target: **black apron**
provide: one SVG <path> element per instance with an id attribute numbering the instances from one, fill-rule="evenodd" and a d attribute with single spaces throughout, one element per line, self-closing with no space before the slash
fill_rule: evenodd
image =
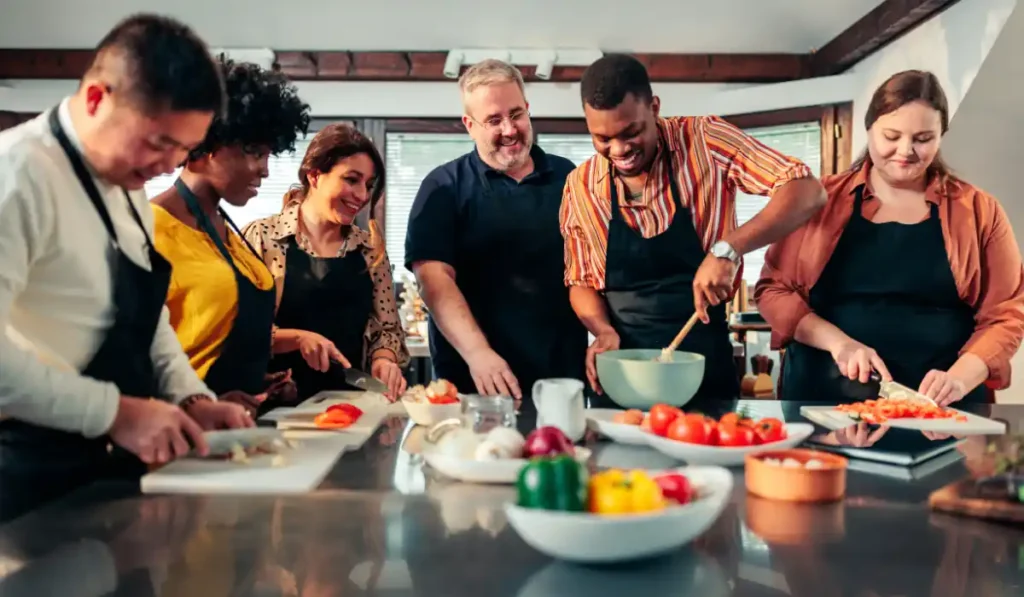
<path id="1" fill-rule="evenodd" d="M 325 258 L 312 256 L 300 248 L 292 235 L 286 254 L 286 268 L 283 292 L 276 318 L 278 328 L 305 330 L 325 336 L 357 368 L 365 366 L 364 335 L 368 321 L 373 311 L 373 284 L 364 255 L 357 247 L 340 257 Z M 327 372 L 319 372 L 309 367 L 298 350 L 273 356 L 270 371 L 292 370 L 292 378 L 296 384 L 299 399 L 305 399 L 323 391 L 358 390 L 345 382 L 344 368 L 335 362 Z"/>
<path id="2" fill-rule="evenodd" d="M 706 254 L 688 211 L 681 203 L 681 194 L 671 167 L 667 142 L 663 148 L 668 167 L 670 186 L 675 213 L 667 231 L 648 239 L 630 227 L 622 216 L 616 182 L 611 178 L 611 216 L 608 235 L 605 296 L 612 325 L 619 335 L 621 349 L 659 349 L 668 346 L 694 312 L 693 279 Z M 706 359 L 703 380 L 693 400 L 733 400 L 738 396 L 739 386 L 724 304 L 708 308 L 709 324 L 698 323 L 683 340 L 678 350 L 702 354 Z M 603 397 L 594 403 L 608 402 Z M 609 166 L 609 178 L 615 174 Z"/>
<path id="3" fill-rule="evenodd" d="M 584 380 L 587 332 L 572 309 L 564 279 L 564 241 L 559 228 L 560 193 L 552 194 L 549 186 L 524 181 L 511 188 L 496 188 L 488 178 L 497 172 L 479 169 L 483 192 L 471 201 L 471 213 L 460 225 L 463 235 L 459 240 L 460 254 L 456 280 L 478 325 L 494 351 L 507 362 L 523 393 L 522 409 L 531 411 L 536 408 L 530 398 L 533 384 L 543 378 L 570 378 Z M 467 364 L 442 335 L 432 318 L 428 328 L 435 376 L 449 380 L 463 393 L 476 393 L 475 385 Z M 536 171 L 527 177 L 551 175 Z"/>
<path id="4" fill-rule="evenodd" d="M 200 207 L 199 200 L 183 181 L 177 179 L 174 185 L 202 230 L 211 238 L 234 272 L 238 295 L 237 310 L 230 332 L 222 345 L 220 353 L 207 372 L 204 380 L 208 387 L 219 395 L 234 390 L 239 390 L 252 395 L 262 393 L 266 387 L 266 377 L 271 356 L 271 334 L 276 303 L 276 290 L 273 284 L 269 290 L 261 290 L 240 271 L 231 254 L 210 220 Z M 220 214 L 254 255 L 258 254 L 223 210 L 219 209 Z"/>
<path id="5" fill-rule="evenodd" d="M 139 227 L 144 230 L 152 270 L 148 271 L 129 259 L 121 250 L 110 215 L 89 171 L 64 131 L 54 108 L 49 117 L 49 126 L 71 164 L 79 181 L 106 227 L 116 259 L 113 269 L 112 298 L 115 309 L 114 320 L 98 350 L 82 373 L 84 376 L 115 384 L 121 394 L 143 398 L 157 396 L 159 389 L 151 355 L 151 348 L 170 282 L 171 266 L 154 248 L 137 210 L 125 192 L 125 198 Z M 12 419 L 0 420 L 0 519 L 7 520 L 95 481 L 106 478 L 124 478 L 136 480 L 148 469 L 136 456 L 112 444 L 107 436 L 90 439 L 78 434 L 38 426 Z"/>
<path id="6" fill-rule="evenodd" d="M 959 352 L 975 331 L 974 311 L 960 298 L 949 263 L 937 205 L 929 203 L 931 213 L 928 219 L 917 224 L 873 223 L 862 215 L 863 188 L 857 189 L 851 218 L 819 280 L 809 292 L 809 304 L 813 311 L 852 338 L 874 349 L 886 365 L 895 381 L 916 389 L 930 369 L 946 371 L 957 361 Z M 842 377 L 830 353 L 793 341 L 785 352 L 781 389 L 784 399 L 843 402 L 877 397 L 878 383 L 865 384 Z M 982 384 L 963 398 L 969 402 L 987 402 L 985 388 Z"/>

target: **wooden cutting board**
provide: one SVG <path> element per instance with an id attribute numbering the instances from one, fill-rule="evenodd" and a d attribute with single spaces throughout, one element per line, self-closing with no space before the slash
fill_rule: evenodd
<path id="1" fill-rule="evenodd" d="M 996 499 L 979 496 L 974 489 L 974 479 L 965 479 L 946 486 L 932 493 L 929 498 L 929 504 L 932 509 L 957 515 L 997 521 L 1020 523 L 1024 524 L 1024 504 L 1007 500 Z"/>
<path id="2" fill-rule="evenodd" d="M 189 458 L 177 460 L 141 477 L 142 493 L 153 494 L 183 493 L 188 494 L 283 494 L 304 493 L 316 489 L 338 459 L 352 444 L 347 439 L 329 434 L 313 436 L 302 433 L 285 432 L 285 437 L 297 441 L 297 447 L 282 452 L 284 463 L 275 467 L 274 457 L 270 455 L 256 456 L 247 463 Z"/>

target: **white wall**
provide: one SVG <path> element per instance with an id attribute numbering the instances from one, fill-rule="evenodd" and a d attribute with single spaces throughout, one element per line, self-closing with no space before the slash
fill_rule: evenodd
<path id="1" fill-rule="evenodd" d="M 321 117 L 460 117 L 462 111 L 456 82 L 309 82 L 299 81 L 300 97 L 310 104 L 313 115 Z M 765 85 L 725 84 L 655 84 L 655 91 L 661 97 L 664 114 L 734 114 L 850 101 L 855 77 L 849 74 L 833 77 Z M 70 80 L 0 80 L 0 111 L 40 112 L 57 103 L 65 95 L 74 92 L 77 82 Z M 582 114 L 578 83 L 529 83 L 527 94 L 535 118 L 580 118 Z"/>
<path id="2" fill-rule="evenodd" d="M 929 70 L 939 78 L 948 97 L 951 113 L 955 114 L 1016 4 L 1016 0 L 967 0 L 956 4 L 946 11 L 924 23 L 894 43 L 855 66 L 852 72 L 858 77 L 857 90 L 854 96 L 854 131 L 853 146 L 855 155 L 860 153 L 866 145 L 866 133 L 862 125 L 866 109 L 874 90 L 892 74 L 909 69 Z"/>
<path id="3" fill-rule="evenodd" d="M 965 97 L 961 101 L 959 109 L 943 142 L 942 150 L 953 168 L 967 180 L 997 197 L 1005 209 L 1013 227 L 1019 244 L 1024 240 L 1024 202 L 1020 182 L 1022 134 L 1024 130 L 1024 23 L 1024 8 L 1014 11 Z M 1013 362 L 1013 380 L 1010 388 L 998 394 L 999 402 L 1024 403 L 1024 352 L 1018 352 Z"/>

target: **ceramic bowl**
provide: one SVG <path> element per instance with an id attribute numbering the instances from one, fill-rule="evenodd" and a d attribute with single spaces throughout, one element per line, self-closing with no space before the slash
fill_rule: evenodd
<path id="1" fill-rule="evenodd" d="M 426 400 L 418 401 L 413 400 L 407 397 L 402 397 L 401 402 L 405 407 L 410 419 L 417 425 L 428 427 L 432 426 L 444 420 L 461 417 L 462 412 L 462 406 L 461 401 L 449 404 L 433 404 Z"/>
<path id="2" fill-rule="evenodd" d="M 681 407 L 688 403 L 699 388 L 703 378 L 705 367 L 705 357 L 699 354 L 677 351 L 673 353 L 673 361 L 663 363 L 656 360 L 661 355 L 661 349 L 632 349 L 605 352 L 597 355 L 596 364 L 599 381 L 606 394 L 621 408 L 647 410 L 654 405 L 660 403 Z"/>
<path id="3" fill-rule="evenodd" d="M 846 488 L 847 458 L 825 452 L 803 449 L 788 449 L 765 451 L 748 454 L 745 461 L 745 483 L 749 493 L 771 500 L 811 503 L 825 503 L 838 501 L 845 494 Z M 813 459 L 822 463 L 822 468 L 788 467 L 766 461 L 766 459 L 780 460 L 793 459 L 803 464 Z"/>
<path id="4" fill-rule="evenodd" d="M 677 470 L 687 476 L 698 492 L 698 498 L 686 505 L 669 507 L 656 513 L 615 516 L 604 516 L 581 512 L 566 512 L 523 508 L 509 502 L 505 509 L 509 523 L 526 543 L 538 551 L 554 558 L 588 564 L 603 564 L 643 559 L 675 551 L 702 535 L 719 517 L 727 504 L 732 491 L 733 481 L 732 475 L 727 469 L 716 467 L 688 467 Z"/>

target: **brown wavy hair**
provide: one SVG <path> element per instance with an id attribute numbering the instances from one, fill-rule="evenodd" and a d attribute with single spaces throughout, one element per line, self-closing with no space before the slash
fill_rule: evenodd
<path id="1" fill-rule="evenodd" d="M 293 186 L 283 197 L 283 207 L 304 200 L 309 190 L 309 175 L 313 173 L 325 173 L 331 171 L 339 161 L 355 155 L 366 154 L 374 164 L 375 178 L 371 193 L 369 205 L 370 212 L 369 227 L 372 247 L 376 250 L 377 256 L 372 265 L 377 266 L 384 258 L 385 252 L 382 234 L 374 216 L 378 202 L 383 195 L 385 186 L 385 163 L 374 142 L 352 125 L 345 123 L 333 123 L 320 130 L 311 141 L 298 171 L 298 185 Z"/>
<path id="2" fill-rule="evenodd" d="M 941 131 L 943 135 L 947 132 L 949 124 L 949 110 L 947 98 L 937 77 L 929 71 L 908 70 L 894 74 L 878 87 L 871 98 L 864 120 L 865 129 L 869 129 L 880 117 L 895 111 L 904 106 L 917 101 L 922 102 L 939 112 L 941 121 Z M 950 183 L 956 180 L 955 175 L 938 152 L 925 173 L 928 180 L 938 176 L 943 190 Z M 850 170 L 859 170 L 871 158 L 866 148 L 864 152 L 851 166 Z"/>

